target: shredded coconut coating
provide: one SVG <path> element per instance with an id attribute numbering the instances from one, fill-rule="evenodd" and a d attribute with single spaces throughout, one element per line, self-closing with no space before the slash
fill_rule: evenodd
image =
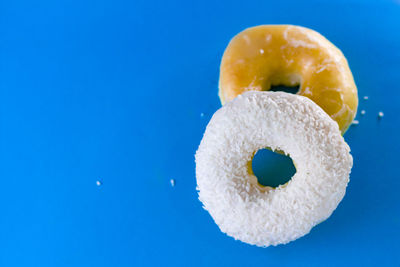
<path id="1" fill-rule="evenodd" d="M 245 92 L 218 110 L 213 116 L 207 127 L 195 157 L 196 163 L 196 174 L 199 198 L 222 232 L 234 238 L 250 244 L 264 247 L 287 243 L 307 234 L 314 226 L 330 216 L 344 196 L 352 166 L 352 160 L 349 147 L 344 140 L 336 123 L 316 104 L 306 97 L 280 92 Z M 262 188 L 256 183 L 257 179 L 248 169 L 248 164 L 256 151 L 266 147 L 281 150 L 291 157 L 296 167 L 297 171 L 289 182 L 274 189 Z"/>

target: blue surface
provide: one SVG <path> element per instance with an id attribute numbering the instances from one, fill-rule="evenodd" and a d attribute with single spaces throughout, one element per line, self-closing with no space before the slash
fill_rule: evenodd
<path id="1" fill-rule="evenodd" d="M 400 187 L 399 170 L 400 89 L 398 84 L 400 69 L 400 1 L 310 1 L 222 1 L 22 1 L 0 1 L 0 266 L 334 266 L 400 266 Z M 359 118 L 360 124 L 351 128 L 345 136 L 352 150 L 354 166 L 346 196 L 330 219 L 315 227 L 309 235 L 287 245 L 264 249 L 244 244 L 222 234 L 207 212 L 202 209 L 195 190 L 194 155 L 208 121 L 220 105 L 217 95 L 218 69 L 222 54 L 231 37 L 246 27 L 262 24 L 279 24 L 284 23 L 302 25 L 319 31 L 340 48 L 347 57 L 359 89 L 360 99 L 359 111 L 365 109 L 366 115 Z M 376 119 L 379 110 L 386 114 L 380 122 Z M 176 179 L 176 187 L 170 187 L 170 178 Z M 362 100 L 363 95 L 369 95 L 369 101 Z M 96 185 L 97 180 L 103 181 L 101 186 Z"/>

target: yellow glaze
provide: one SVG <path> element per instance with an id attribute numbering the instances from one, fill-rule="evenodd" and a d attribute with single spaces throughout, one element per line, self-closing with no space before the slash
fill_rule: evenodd
<path id="1" fill-rule="evenodd" d="M 308 97 L 316 103 L 336 121 L 343 135 L 356 115 L 358 102 L 357 89 L 346 59 L 340 50 L 320 34 L 312 30 L 303 27 L 288 25 L 263 25 L 246 29 L 234 37 L 230 42 L 224 53 L 220 67 L 219 96 L 222 104 L 231 100 L 244 91 L 262 91 L 269 90 L 272 85 L 278 85 L 291 86 L 300 85 L 298 94 Z"/>

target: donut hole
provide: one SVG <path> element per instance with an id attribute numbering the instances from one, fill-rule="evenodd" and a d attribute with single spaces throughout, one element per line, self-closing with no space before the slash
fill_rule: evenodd
<path id="1" fill-rule="evenodd" d="M 290 181 L 290 180 L 296 172 L 296 169 L 291 158 L 287 156 L 282 153 L 278 153 L 267 149 L 259 149 L 255 154 L 252 160 L 251 166 L 252 172 L 257 179 L 259 185 L 266 187 L 270 187 L 275 188 L 281 185 L 283 185 Z"/>
<path id="2" fill-rule="evenodd" d="M 289 93 L 293 94 L 297 94 L 299 92 L 300 88 L 301 81 L 302 79 L 300 75 L 294 73 L 284 74 L 280 73 L 276 73 L 270 76 L 270 86 L 269 91 L 277 91 Z"/>

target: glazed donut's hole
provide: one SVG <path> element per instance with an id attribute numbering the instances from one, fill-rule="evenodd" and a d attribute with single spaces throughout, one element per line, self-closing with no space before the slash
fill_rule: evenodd
<path id="1" fill-rule="evenodd" d="M 279 91 L 293 94 L 297 94 L 299 92 L 301 81 L 302 80 L 301 75 L 296 74 L 292 73 L 284 73 L 278 72 L 270 76 L 269 80 L 271 85 L 269 89 L 267 90 L 272 91 Z"/>
<path id="2" fill-rule="evenodd" d="M 257 177 L 258 182 L 260 185 L 275 188 L 279 186 L 287 183 L 293 176 L 296 172 L 295 166 L 294 166 L 291 158 L 283 154 L 274 152 L 268 149 L 259 149 L 255 154 L 252 161 L 251 165 L 253 174 Z"/>

